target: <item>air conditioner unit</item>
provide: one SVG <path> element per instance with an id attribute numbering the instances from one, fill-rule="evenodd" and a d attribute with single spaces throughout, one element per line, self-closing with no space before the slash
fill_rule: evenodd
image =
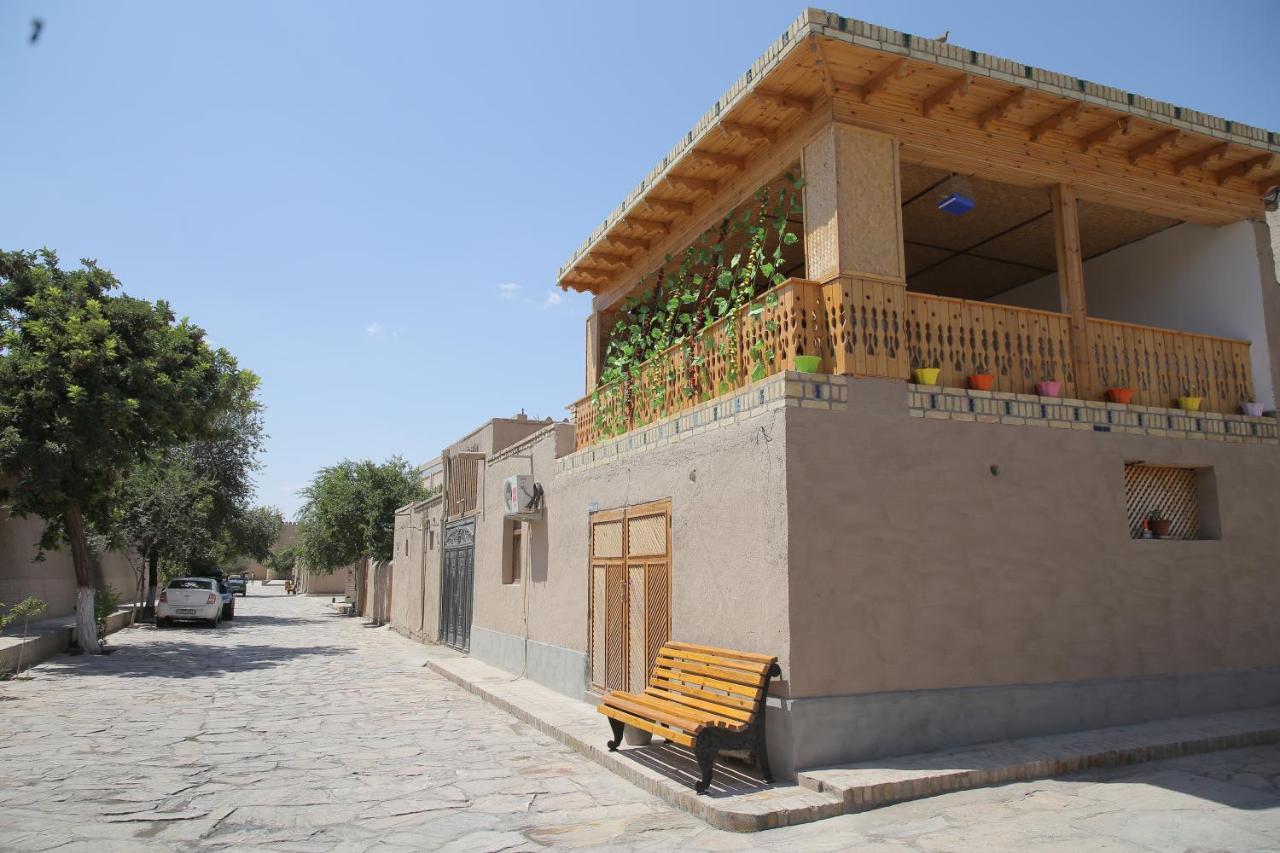
<path id="1" fill-rule="evenodd" d="M 506 478 L 504 482 L 503 493 L 504 517 L 513 519 L 530 520 L 540 518 L 542 514 L 542 487 L 535 482 L 533 475 L 527 474 L 520 474 Z"/>

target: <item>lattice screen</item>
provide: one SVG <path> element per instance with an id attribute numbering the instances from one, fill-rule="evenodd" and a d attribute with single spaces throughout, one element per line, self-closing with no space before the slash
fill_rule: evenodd
<path id="1" fill-rule="evenodd" d="M 667 550 L 666 533 L 666 515 L 659 514 L 629 518 L 627 522 L 627 552 L 629 557 L 644 556 L 658 556 L 665 555 Z"/>
<path id="2" fill-rule="evenodd" d="M 1152 511 L 1158 509 L 1170 523 L 1170 533 L 1164 538 L 1191 540 L 1200 538 L 1199 507 L 1196 470 L 1191 468 L 1137 464 L 1125 464 L 1126 503 L 1130 535 L 1140 539 L 1146 521 Z"/>
<path id="3" fill-rule="evenodd" d="M 593 524 L 593 558 L 621 558 L 623 554 L 623 520 L 610 521 Z"/>

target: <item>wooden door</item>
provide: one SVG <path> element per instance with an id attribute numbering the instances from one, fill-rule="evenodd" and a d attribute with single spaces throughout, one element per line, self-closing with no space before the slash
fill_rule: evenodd
<path id="1" fill-rule="evenodd" d="M 671 566 L 670 501 L 662 501 L 626 508 L 594 513 L 590 516 L 589 607 L 589 652 L 591 688 L 601 691 L 613 689 L 636 691 L 642 690 L 660 647 L 670 638 L 671 614 Z"/>

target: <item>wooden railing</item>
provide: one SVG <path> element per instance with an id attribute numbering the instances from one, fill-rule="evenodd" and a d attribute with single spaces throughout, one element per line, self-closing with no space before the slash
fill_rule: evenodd
<path id="1" fill-rule="evenodd" d="M 463 452 L 446 457 L 445 516 L 450 519 L 459 517 L 477 508 L 480 488 L 480 467 L 485 457 L 483 453 Z"/>
<path id="2" fill-rule="evenodd" d="M 1201 396 L 1206 411 L 1236 412 L 1242 400 L 1252 399 L 1250 342 L 1091 318 L 1086 326 L 1096 389 L 1121 386 L 1133 389 L 1133 403 L 1161 407 L 1173 406 L 1179 396 Z"/>
<path id="3" fill-rule="evenodd" d="M 1058 380 L 1063 396 L 1096 399 L 1109 387 L 1133 387 L 1135 403 L 1170 408 L 1187 389 L 1196 389 L 1206 411 L 1232 412 L 1253 393 L 1248 342 L 1095 319 L 1088 320 L 1087 332 L 1092 371 L 1078 378 L 1072 358 L 1070 321 L 1066 314 L 910 292 L 902 284 L 844 277 L 824 285 L 797 279 L 788 280 L 740 311 L 708 328 L 700 338 L 664 351 L 643 365 L 637 377 L 603 387 L 572 405 L 579 449 L 729 392 L 753 381 L 752 344 L 761 339 L 774 356 L 754 371 L 759 378 L 791 367 L 795 355 L 820 355 L 824 373 L 910 379 L 913 367 L 939 367 L 942 386 L 964 387 L 970 374 L 991 373 L 996 391 L 1032 394 L 1040 380 Z"/>

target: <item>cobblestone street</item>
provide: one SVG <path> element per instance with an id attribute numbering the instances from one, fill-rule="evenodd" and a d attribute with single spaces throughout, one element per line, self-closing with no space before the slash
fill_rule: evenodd
<path id="1" fill-rule="evenodd" d="M 112 636 L 109 658 L 59 657 L 31 671 L 32 678 L 0 683 L 0 848 L 7 850 L 242 849 L 268 845 L 277 850 L 533 850 L 548 847 L 647 850 L 1280 850 L 1280 747 L 1243 750 L 945 796 L 752 836 L 720 832 L 661 802 L 422 667 L 414 642 L 333 614 L 319 598 L 285 597 L 279 587 L 253 586 L 250 597 L 238 600 L 236 621 L 212 628 L 131 629 Z"/>

